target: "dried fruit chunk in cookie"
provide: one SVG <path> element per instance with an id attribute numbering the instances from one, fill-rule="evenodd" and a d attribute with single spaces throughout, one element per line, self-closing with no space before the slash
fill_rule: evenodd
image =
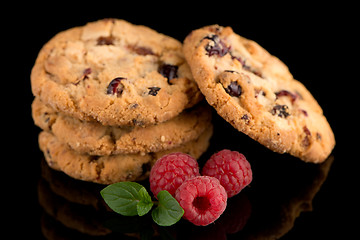
<path id="1" fill-rule="evenodd" d="M 281 153 L 287 152 L 305 161 L 318 163 L 324 161 L 331 152 L 335 144 L 334 135 L 320 107 L 309 91 L 298 81 L 293 78 L 286 65 L 277 58 L 273 56 L 255 42 L 244 38 L 234 33 L 230 27 L 223 27 L 214 25 L 201 28 L 189 33 L 184 42 L 184 53 L 196 81 L 201 91 L 210 105 L 214 107 L 220 115 L 237 129 L 274 151 Z"/>
<path id="2" fill-rule="evenodd" d="M 147 27 L 134 25 L 122 20 L 112 19 L 106 19 L 89 23 L 84 26 L 70 29 L 58 34 L 43 46 L 39 54 L 31 74 L 31 81 L 33 94 L 46 104 L 50 105 L 58 112 L 83 120 L 96 120 L 105 125 L 139 125 L 143 126 L 159 123 L 170 119 L 197 103 L 201 98 L 201 94 L 197 87 L 182 53 L 182 46 L 180 42 L 168 36 L 158 33 Z"/>

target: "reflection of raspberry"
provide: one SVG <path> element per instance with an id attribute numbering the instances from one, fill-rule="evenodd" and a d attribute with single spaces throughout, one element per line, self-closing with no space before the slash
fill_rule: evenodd
<path id="1" fill-rule="evenodd" d="M 217 221 L 217 224 L 220 225 L 225 232 L 231 234 L 241 231 L 243 229 L 251 215 L 252 211 L 252 206 L 250 201 L 247 195 L 241 193 L 228 200 L 227 207 L 225 211 Z"/>
<path id="2" fill-rule="evenodd" d="M 162 190 L 167 190 L 170 194 L 174 196 L 176 190 L 186 179 L 194 177 L 199 175 L 199 169 L 197 161 L 189 155 L 183 153 L 177 152 L 179 153 L 172 153 L 164 156 L 158 160 L 154 165 L 151 170 L 149 179 L 150 183 L 150 188 L 155 197 L 157 197 L 157 194 Z"/>
<path id="3" fill-rule="evenodd" d="M 205 176 L 199 176 L 187 180 L 178 188 L 175 194 L 176 199 L 184 210 L 184 214 L 183 217 L 191 222 L 196 225 L 204 226 L 209 224 L 215 221 L 224 211 L 226 207 L 227 203 L 227 196 L 226 192 L 224 188 L 216 178 Z"/>
<path id="4" fill-rule="evenodd" d="M 209 160 L 207 161 L 202 170 L 202 175 L 211 176 L 217 178 L 226 190 L 229 198 L 237 194 L 252 181 L 252 173 L 250 163 L 246 159 L 244 155 L 238 152 L 225 149 L 217 153 L 213 154 Z"/>

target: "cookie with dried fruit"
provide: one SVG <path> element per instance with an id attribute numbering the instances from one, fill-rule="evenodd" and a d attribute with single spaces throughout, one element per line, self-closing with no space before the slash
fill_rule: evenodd
<path id="1" fill-rule="evenodd" d="M 195 105 L 202 97 L 192 76 L 188 65 L 184 58 L 182 51 L 182 45 L 179 41 L 144 26 L 134 25 L 123 20 L 113 19 L 104 19 L 64 31 L 53 37 L 40 51 L 31 74 L 32 93 L 57 111 L 69 116 L 83 120 L 96 120 L 105 125 L 139 125 L 144 126 L 159 123 L 170 119 L 176 116 L 185 109 Z"/>
<path id="2" fill-rule="evenodd" d="M 185 110 L 177 116 L 165 122 L 145 127 L 137 126 L 106 126 L 94 121 L 89 122 L 70 117 L 55 111 L 50 107 L 45 105 L 36 97 L 32 105 L 32 114 L 35 124 L 45 131 L 51 131 L 61 143 L 65 143 L 76 152 L 92 155 L 112 155 L 116 154 L 145 153 L 162 151 L 179 146 L 186 142 L 197 139 L 211 124 L 211 108 L 206 104 L 199 104 L 195 107 Z"/>
<path id="3" fill-rule="evenodd" d="M 189 64 L 194 78 L 209 104 L 214 107 L 219 114 L 234 127 L 270 149 L 280 153 L 289 153 L 305 161 L 318 163 L 324 161 L 330 154 L 335 144 L 334 134 L 318 103 L 304 85 L 293 78 L 286 65 L 255 42 L 238 35 L 229 27 L 223 27 L 216 25 L 211 25 L 192 31 L 185 39 L 183 48 L 185 57 Z"/>

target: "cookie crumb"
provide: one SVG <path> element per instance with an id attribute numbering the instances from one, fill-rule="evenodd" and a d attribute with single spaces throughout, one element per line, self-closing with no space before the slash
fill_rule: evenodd
<path id="1" fill-rule="evenodd" d="M 165 136 L 162 135 L 160 139 L 162 141 L 160 142 L 165 142 L 166 138 L 165 140 Z"/>

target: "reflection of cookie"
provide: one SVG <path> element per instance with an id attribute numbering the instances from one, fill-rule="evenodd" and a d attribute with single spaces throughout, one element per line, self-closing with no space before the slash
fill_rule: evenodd
<path id="1" fill-rule="evenodd" d="M 80 181 L 72 178 L 62 172 L 51 169 L 48 165 L 44 158 L 41 161 L 41 178 L 47 182 L 52 192 L 70 202 L 86 206 L 90 206 L 97 210 L 107 210 L 111 211 L 107 205 L 99 195 L 99 192 L 103 189 L 103 185 L 90 182 Z"/>
<path id="2" fill-rule="evenodd" d="M 49 183 L 42 179 L 38 184 L 38 197 L 39 203 L 45 212 L 65 226 L 70 229 L 76 230 L 80 233 L 86 234 L 92 236 L 103 236 L 107 235 L 112 232 L 102 224 L 101 217 L 103 216 L 101 212 L 94 208 L 80 204 L 70 202 L 58 195 L 51 191 Z"/>
<path id="3" fill-rule="evenodd" d="M 39 143 L 40 149 L 44 152 L 45 158 L 51 168 L 62 171 L 73 178 L 88 181 L 105 184 L 110 184 L 122 181 L 138 181 L 147 178 L 151 167 L 157 159 L 166 154 L 173 152 L 182 152 L 187 153 L 198 159 L 204 151 L 205 152 L 209 144 L 209 140 L 212 134 L 212 125 L 200 135 L 198 139 L 186 143 L 181 146 L 163 151 L 154 153 L 142 154 L 124 154 L 105 156 L 93 156 L 86 154 L 80 154 L 70 149 L 64 144 L 58 141 L 51 133 L 43 131 L 39 135 Z"/>
<path id="4" fill-rule="evenodd" d="M 36 98 L 32 106 L 34 122 L 44 130 L 51 130 L 52 132 L 60 142 L 66 143 L 73 149 L 81 153 L 86 153 L 92 155 L 103 155 L 161 151 L 179 146 L 183 143 L 197 139 L 202 132 L 211 124 L 211 110 L 205 105 L 201 105 L 190 110 L 185 110 L 184 112 L 172 119 L 160 124 L 143 127 L 138 126 L 132 127 L 122 127 L 104 126 L 96 122 L 88 122 L 79 120 L 56 112 L 43 104 Z"/>
<path id="5" fill-rule="evenodd" d="M 193 75 L 206 99 L 217 111 L 220 115 L 237 129 L 274 151 L 282 153 L 287 152 L 305 161 L 314 162 L 323 162 L 333 149 L 335 142 L 333 133 L 326 119 L 323 115 L 321 108 L 307 89 L 299 82 L 294 80 L 287 68 L 280 60 L 270 54 L 256 43 L 246 39 L 234 33 L 230 27 L 222 27 L 215 25 L 196 30 L 189 34 L 184 42 L 184 54 L 191 67 Z"/>
<path id="6" fill-rule="evenodd" d="M 104 125 L 147 125 L 165 121 L 179 114 L 183 109 L 191 106 L 200 100 L 201 95 L 193 79 L 188 66 L 183 56 L 181 43 L 172 38 L 156 32 L 144 26 L 136 26 L 122 20 L 112 19 L 105 19 L 59 33 L 44 46 L 39 54 L 31 74 L 32 89 L 35 96 L 39 97 L 41 101 L 52 106 L 55 110 L 83 120 L 98 120 Z"/>
<path id="7" fill-rule="evenodd" d="M 280 239 L 295 226 L 297 225 L 297 218 L 302 216 L 302 212 L 313 211 L 313 200 L 318 193 L 321 195 L 321 187 L 326 180 L 334 160 L 334 156 L 330 155 L 323 163 L 316 165 L 289 164 L 283 169 L 284 163 L 280 161 L 276 164 L 266 165 L 257 173 L 262 173 L 260 178 L 256 184 L 256 192 L 251 198 L 256 200 L 252 202 L 253 206 L 257 211 L 252 212 L 251 223 L 246 226 L 246 231 L 242 232 L 241 239 L 251 240 L 274 239 Z M 263 201 L 269 194 L 273 194 L 273 198 L 267 201 Z M 290 236 L 285 239 L 293 239 Z M 302 226 L 309 226 L 309 223 Z M 267 180 L 272 177 L 272 181 Z M 320 206 L 314 205 L 315 208 Z M 272 188 L 276 185 L 276 189 Z"/>

